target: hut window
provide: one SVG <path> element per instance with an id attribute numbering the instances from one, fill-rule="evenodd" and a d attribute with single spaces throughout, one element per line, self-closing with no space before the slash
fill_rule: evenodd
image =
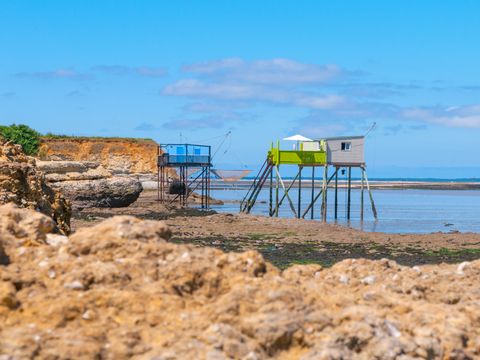
<path id="1" fill-rule="evenodd" d="M 341 145 L 341 150 L 344 151 L 351 151 L 351 142 L 342 142 Z"/>

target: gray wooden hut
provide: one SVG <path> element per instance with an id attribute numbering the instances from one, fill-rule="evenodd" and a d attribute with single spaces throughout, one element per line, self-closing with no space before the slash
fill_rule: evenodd
<path id="1" fill-rule="evenodd" d="M 333 137 L 324 139 L 327 151 L 327 163 L 330 165 L 344 167 L 361 167 L 365 166 L 365 158 L 364 154 L 365 136 L 345 136 L 343 137 Z"/>

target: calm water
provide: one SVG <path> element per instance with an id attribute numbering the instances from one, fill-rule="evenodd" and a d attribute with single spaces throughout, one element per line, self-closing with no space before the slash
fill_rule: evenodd
<path id="1" fill-rule="evenodd" d="M 374 231 L 392 233 L 422 233 L 458 231 L 463 232 L 475 232 L 480 233 L 480 191 L 460 190 L 375 190 L 373 194 L 378 213 L 379 220 L 375 223 L 371 210 L 367 192 L 365 192 L 365 216 L 364 221 L 360 223 L 360 191 L 352 189 L 351 221 L 347 223 L 346 216 L 346 194 L 345 190 L 339 190 L 339 216 L 338 223 L 367 231 Z M 242 190 L 212 190 L 212 197 L 229 202 L 222 206 L 212 206 L 213 209 L 219 212 L 239 212 L 239 202 L 231 202 L 241 200 L 246 192 Z M 268 190 L 264 189 L 261 193 L 252 211 L 253 214 L 268 215 Z M 334 206 L 334 191 L 328 191 L 328 222 L 334 222 L 333 214 Z M 280 217 L 294 217 L 286 198 L 279 212 Z M 303 210 L 308 206 L 311 195 L 310 190 L 304 190 L 301 197 L 305 200 L 302 206 Z M 321 198 L 314 208 L 314 218 L 319 219 Z M 296 189 L 291 189 L 291 197 L 296 206 L 297 196 Z M 310 219 L 310 213 L 305 217 Z"/>

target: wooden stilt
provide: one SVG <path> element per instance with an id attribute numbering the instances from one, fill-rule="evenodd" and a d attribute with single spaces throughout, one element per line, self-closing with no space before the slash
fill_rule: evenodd
<path id="1" fill-rule="evenodd" d="M 365 171 L 363 167 L 361 167 L 361 187 L 360 206 L 360 218 L 362 222 L 364 218 L 364 173 Z"/>
<path id="2" fill-rule="evenodd" d="M 347 219 L 350 220 L 351 214 L 351 168 L 349 165 L 348 170 L 348 184 L 347 193 L 348 191 L 347 198 Z"/>
<path id="3" fill-rule="evenodd" d="M 187 202 L 187 194 L 189 190 L 188 187 L 187 175 L 186 174 L 187 171 L 186 167 L 184 167 L 183 172 L 183 181 L 185 185 L 186 191 L 185 189 L 184 198 L 184 206 L 186 206 Z"/>
<path id="4" fill-rule="evenodd" d="M 324 216 L 325 198 L 324 196 L 325 192 L 325 171 L 323 174 L 322 181 L 322 185 L 321 192 L 322 196 L 321 207 L 321 217 L 322 221 L 324 220 Z"/>
<path id="5" fill-rule="evenodd" d="M 206 200 L 205 191 L 205 168 L 202 168 L 201 175 L 200 184 L 201 182 L 201 207 L 203 210 L 204 206 L 204 201 Z"/>
<path id="6" fill-rule="evenodd" d="M 371 204 L 372 212 L 374 216 L 375 220 L 378 220 L 377 212 L 374 201 L 372 193 L 370 188 L 368 179 L 366 171 L 365 172 L 365 179 L 370 200 Z"/>
<path id="7" fill-rule="evenodd" d="M 269 216 L 272 216 L 273 206 L 273 171 L 270 171 L 269 180 Z"/>
<path id="8" fill-rule="evenodd" d="M 161 147 L 157 146 L 157 201 L 160 201 L 160 167 L 159 160 L 160 152 L 160 148 Z"/>
<path id="9" fill-rule="evenodd" d="M 340 168 L 336 167 L 335 176 L 335 197 L 334 204 L 335 202 L 334 209 L 334 215 L 336 221 L 338 218 L 338 169 Z"/>
<path id="10" fill-rule="evenodd" d="M 210 166 L 207 166 L 207 204 L 207 209 L 209 209 L 210 203 L 210 197 L 211 185 L 211 181 Z"/>
<path id="11" fill-rule="evenodd" d="M 157 169 L 157 200 L 160 201 L 161 201 L 161 195 L 162 179 L 161 173 L 163 168 L 159 167 Z"/>
<path id="12" fill-rule="evenodd" d="M 301 203 L 302 179 L 302 171 L 303 167 L 301 166 L 299 166 L 298 189 L 298 196 L 297 213 L 297 217 L 300 218 L 301 207 Z"/>
<path id="13" fill-rule="evenodd" d="M 275 217 L 278 217 L 279 207 L 279 167 L 277 164 L 275 167 L 276 174 L 275 191 Z"/>
<path id="14" fill-rule="evenodd" d="M 327 186 L 328 169 L 328 165 L 325 165 L 324 168 L 323 180 L 322 193 L 322 220 L 325 221 L 326 221 L 327 209 L 327 190 L 328 184 Z"/>
<path id="15" fill-rule="evenodd" d="M 311 202 L 313 202 L 314 198 L 315 180 L 315 166 L 312 166 L 312 172 L 311 189 Z M 314 208 L 312 205 L 311 210 L 311 218 L 313 221 L 314 217 Z"/>

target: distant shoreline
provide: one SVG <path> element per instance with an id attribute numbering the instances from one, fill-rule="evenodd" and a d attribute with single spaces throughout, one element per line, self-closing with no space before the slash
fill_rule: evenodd
<path id="1" fill-rule="evenodd" d="M 452 181 L 414 181 L 370 180 L 370 188 L 374 190 L 406 190 L 410 189 L 417 190 L 480 190 L 480 182 Z M 227 182 L 219 180 L 212 180 L 211 185 L 212 190 L 248 190 L 254 181 L 249 179 L 230 182 Z M 361 189 L 361 180 L 352 180 L 352 189 Z M 311 179 L 304 179 L 302 182 L 302 187 L 310 188 L 312 183 Z M 343 179 L 338 181 L 338 187 L 343 189 L 347 187 L 347 182 Z M 322 180 L 316 179 L 314 181 L 314 187 L 319 189 L 322 185 Z M 285 187 L 289 187 L 292 181 L 293 180 L 284 180 Z M 334 188 L 333 180 L 329 183 L 329 188 Z M 291 187 L 294 188 L 298 188 L 298 181 Z M 263 187 L 268 188 L 268 181 Z"/>

